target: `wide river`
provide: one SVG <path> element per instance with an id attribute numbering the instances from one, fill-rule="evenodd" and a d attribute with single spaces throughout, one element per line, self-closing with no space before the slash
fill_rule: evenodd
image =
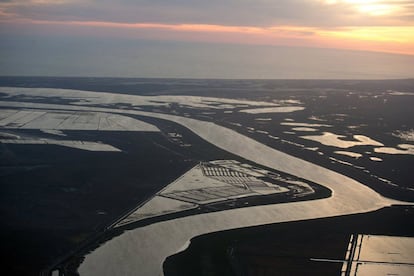
<path id="1" fill-rule="evenodd" d="M 383 197 L 371 189 L 355 180 L 328 169 L 281 152 L 227 128 L 208 122 L 178 116 L 148 112 L 84 106 L 28 103 L 18 102 L 0 102 L 0 106 L 24 108 L 52 109 L 115 113 L 127 115 L 137 115 L 158 118 L 171 121 L 181 125 L 212 144 L 227 151 L 258 164 L 294 175 L 315 182 L 332 190 L 332 197 L 324 199 L 250 207 L 196 215 L 155 223 L 147 226 L 128 231 L 114 238 L 87 255 L 79 268 L 80 275 L 163 275 L 162 264 L 167 257 L 186 248 L 193 237 L 212 232 L 243 227 L 282 222 L 303 220 L 359 213 L 371 211 L 395 204 L 408 204 Z"/>

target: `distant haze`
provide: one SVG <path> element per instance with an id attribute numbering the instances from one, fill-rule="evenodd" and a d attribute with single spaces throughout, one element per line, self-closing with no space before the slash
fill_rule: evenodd
<path id="1" fill-rule="evenodd" d="M 63 37 L 51 40 L 43 37 L 3 38 L 0 48 L 0 75 L 72 76 L 133 77 L 207 78 L 263 78 L 267 79 L 282 78 L 345 79 L 366 79 L 407 78 L 414 77 L 414 56 L 357 51 L 295 47 L 202 43 L 137 40 L 79 38 L 75 39 Z"/>

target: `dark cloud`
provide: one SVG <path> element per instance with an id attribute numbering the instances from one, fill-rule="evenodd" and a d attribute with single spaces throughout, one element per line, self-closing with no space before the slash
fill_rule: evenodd
<path id="1" fill-rule="evenodd" d="M 315 0 L 225 0 L 211 0 L 207 1 L 191 0 L 141 0 L 135 1 L 129 0 L 111 1 L 105 0 L 91 1 L 67 1 L 61 2 L 57 1 L 46 4 L 34 4 L 29 1 L 14 5 L 8 4 L 2 9 L 6 12 L 16 14 L 21 17 L 39 20 L 75 20 L 90 21 L 137 22 L 177 24 L 183 23 L 198 24 L 238 25 L 255 26 L 290 25 L 323 26 L 382 25 L 384 21 L 383 17 L 372 17 L 358 13 L 353 6 L 346 4 L 325 5 L 323 1 Z M 413 14 L 414 6 L 407 1 L 401 0 L 401 5 L 405 10 L 405 14 Z M 400 17 L 398 19 L 411 18 L 410 16 Z"/>

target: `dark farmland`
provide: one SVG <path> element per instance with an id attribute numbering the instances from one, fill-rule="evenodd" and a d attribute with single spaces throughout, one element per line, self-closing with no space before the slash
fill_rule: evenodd
<path id="1" fill-rule="evenodd" d="M 166 276 L 187 275 L 230 275 L 234 276 L 243 275 L 247 276 L 260 275 L 264 276 L 279 275 L 339 275 L 343 263 L 335 263 L 311 261 L 311 258 L 342 260 L 344 259 L 349 240 L 351 235 L 360 233 L 367 234 L 405 236 L 414 237 L 414 208 L 410 206 L 394 206 L 369 213 L 304 221 L 266 225 L 226 231 L 208 234 L 192 239 L 189 248 L 182 252 L 169 257 L 164 263 L 164 272 Z"/>
<path id="2" fill-rule="evenodd" d="M 1 145 L 1 195 L 0 208 L 3 215 L 1 234 L 3 259 L 7 265 L 5 269 L 21 275 L 35 275 L 42 269 L 98 233 L 126 211 L 134 207 L 184 172 L 195 163 L 190 160 L 183 161 L 183 157 L 159 147 L 169 142 L 159 134 L 147 133 L 111 133 L 99 134 L 91 132 L 86 135 L 82 132 L 82 139 L 101 139 L 128 151 L 120 153 L 104 152 L 90 152 L 51 145 Z M 73 131 L 69 136 L 74 140 L 80 134 Z"/>

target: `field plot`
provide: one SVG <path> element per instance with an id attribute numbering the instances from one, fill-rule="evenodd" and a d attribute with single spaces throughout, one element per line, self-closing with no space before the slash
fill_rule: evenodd
<path id="1" fill-rule="evenodd" d="M 117 148 L 107 144 L 94 142 L 85 141 L 69 140 L 42 139 L 0 139 L 0 143 L 5 144 L 17 144 L 40 145 L 57 145 L 84 150 L 91 151 L 116 152 L 121 151 Z"/>
<path id="2" fill-rule="evenodd" d="M 215 160 L 217 161 L 202 162 L 194 167 L 162 190 L 135 211 L 115 225 L 115 227 L 124 225 L 144 219 L 201 207 L 206 205 L 238 200 L 244 198 L 267 195 L 278 194 L 285 194 L 289 193 L 291 197 L 297 197 L 314 193 L 313 189 L 309 184 L 291 177 L 284 177 L 275 173 L 233 160 Z"/>
<path id="3" fill-rule="evenodd" d="M 71 131 L 75 130 L 82 131 L 131 131 L 154 132 L 159 132 L 158 128 L 150 124 L 133 118 L 115 114 L 100 112 L 87 112 L 55 110 L 17 109 L 0 109 L 0 128 L 12 130 L 40 130 L 44 133 L 60 136 L 66 136 L 63 131 Z M 5 144 L 51 145 L 56 145 L 84 150 L 91 151 L 119 151 L 121 150 L 111 145 L 98 142 L 75 140 L 49 139 L 39 137 L 12 137 L 13 135 L 3 131 L 0 135 L 0 143 Z"/>
<path id="4" fill-rule="evenodd" d="M 132 118 L 114 114 L 99 112 L 88 112 L 66 111 L 42 110 L 43 111 L 33 110 L 7 109 L 1 109 L 0 116 L 0 127 L 14 129 L 35 129 L 58 130 L 87 130 L 110 131 L 159 131 L 158 128 L 150 124 Z"/>
<path id="5" fill-rule="evenodd" d="M 346 261 L 343 265 L 341 275 L 344 276 L 356 276 L 379 275 L 396 275 L 405 276 L 414 275 L 414 238 L 410 237 L 378 236 L 374 235 L 353 235 L 351 238 L 346 256 Z"/>

